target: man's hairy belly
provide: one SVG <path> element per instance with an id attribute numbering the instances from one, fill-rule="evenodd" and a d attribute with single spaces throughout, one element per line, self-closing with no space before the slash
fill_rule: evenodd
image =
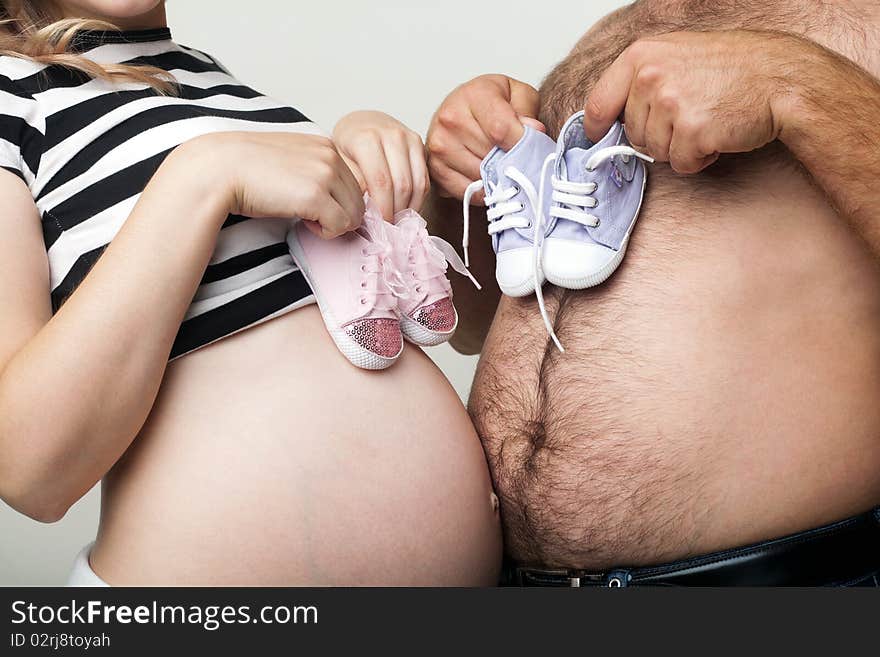
<path id="1" fill-rule="evenodd" d="M 726 160 L 710 174 L 686 179 L 654 166 L 642 215 L 623 265 L 607 284 L 582 292 L 550 291 L 548 305 L 567 353 L 552 349 L 533 300 L 503 299 L 483 351 L 469 406 L 484 444 L 501 504 L 507 554 L 520 562 L 586 568 L 649 564 L 769 538 L 830 522 L 880 503 L 880 268 L 867 249 L 780 148 Z"/>
<path id="2" fill-rule="evenodd" d="M 436 584 L 481 585 L 496 583 L 502 550 L 497 508 L 480 442 L 457 395 L 436 367 L 418 349 L 410 347 L 394 368 L 377 374 L 353 368 L 335 349 L 313 305 L 223 340 L 171 363 L 150 417 L 138 438 L 105 480 L 100 533 L 90 561 L 98 575 L 117 585 L 289 585 Z"/>

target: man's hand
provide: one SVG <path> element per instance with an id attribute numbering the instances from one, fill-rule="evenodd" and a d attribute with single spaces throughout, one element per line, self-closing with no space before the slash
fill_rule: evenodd
<path id="1" fill-rule="evenodd" d="M 461 239 L 460 224 L 461 200 L 468 185 L 480 177 L 479 167 L 482 159 L 496 145 L 506 149 L 513 147 L 523 135 L 525 123 L 543 131 L 545 126 L 537 120 L 540 104 L 539 94 L 531 85 L 500 75 L 483 75 L 456 88 L 444 101 L 433 117 L 427 136 L 428 165 L 433 184 L 425 212 L 431 233 L 456 242 Z M 500 291 L 495 283 L 495 264 L 489 236 L 485 230 L 476 230 L 472 236 L 472 251 L 476 256 L 470 264 L 472 273 L 486 285 L 479 292 L 462 277 L 453 277 L 452 283 L 461 321 L 451 344 L 455 349 L 468 354 L 478 353 L 487 334 L 500 297 Z M 471 202 L 480 203 L 482 195 L 475 195 Z M 474 210 L 475 214 L 484 212 L 484 208 Z"/>
<path id="2" fill-rule="evenodd" d="M 496 145 L 506 149 L 512 148 L 522 136 L 524 123 L 543 131 L 544 127 L 537 119 L 540 102 L 538 92 L 532 86 L 502 75 L 482 75 L 456 88 L 444 101 L 433 117 L 426 141 L 429 155 L 428 164 L 431 176 L 439 195 L 461 199 L 468 184 L 480 177 L 479 167 L 482 159 Z"/>
<path id="3" fill-rule="evenodd" d="M 778 33 L 743 31 L 722 32 L 679 32 L 643 39 L 633 44 L 607 69 L 586 102 L 585 132 L 592 141 L 599 141 L 619 115 L 624 112 L 626 131 L 632 144 L 660 161 L 668 161 L 676 172 L 689 174 L 697 173 L 717 160 L 720 153 L 746 152 L 760 148 L 778 137 L 782 128 L 780 104 L 787 102 L 787 87 L 781 79 L 791 55 L 786 49 L 787 39 Z"/>
<path id="4" fill-rule="evenodd" d="M 586 102 L 585 132 L 594 141 L 602 136 L 622 111 L 631 143 L 659 160 L 668 160 L 677 172 L 696 173 L 715 161 L 720 153 L 752 151 L 778 138 L 811 174 L 841 215 L 851 223 L 879 258 L 880 250 L 877 180 L 880 176 L 880 80 L 854 62 L 804 37 L 778 32 L 728 31 L 711 33 L 673 33 L 636 42 L 609 67 Z"/>

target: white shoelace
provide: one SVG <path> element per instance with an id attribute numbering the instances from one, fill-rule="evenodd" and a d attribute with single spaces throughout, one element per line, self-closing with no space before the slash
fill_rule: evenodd
<path id="1" fill-rule="evenodd" d="M 474 285 L 478 290 L 482 289 L 480 284 L 468 269 L 466 264 L 461 259 L 453 246 L 441 238 L 433 235 L 428 235 L 430 242 L 434 249 L 442 255 L 446 261 L 456 272 L 467 277 Z"/>
<path id="2" fill-rule="evenodd" d="M 586 227 L 595 227 L 599 225 L 599 219 L 588 211 L 599 203 L 593 195 L 598 189 L 598 185 L 593 182 L 582 183 L 559 179 L 554 175 L 551 180 L 553 190 L 551 198 L 554 204 L 549 211 L 550 218 L 561 218 L 576 222 Z M 543 204 L 547 167 L 556 162 L 556 153 L 547 156 L 541 169 L 533 247 L 533 274 L 535 281 L 535 290 L 541 315 L 548 333 L 559 350 L 564 353 L 564 349 L 555 332 L 546 310 L 542 289 L 539 279 L 540 263 L 544 245 L 543 232 L 545 221 L 543 214 Z M 654 162 L 653 158 L 637 151 L 630 146 L 621 144 L 607 147 L 599 150 L 590 157 L 585 166 L 587 171 L 593 171 L 605 161 L 619 155 L 638 158 L 650 163 Z"/>
<path id="3" fill-rule="evenodd" d="M 536 217 L 539 213 L 538 195 L 533 184 L 526 175 L 514 167 L 507 167 L 502 173 L 517 185 L 506 187 L 496 183 L 489 183 L 491 189 L 485 190 L 484 204 L 487 206 L 488 234 L 493 235 L 512 228 L 529 229 L 532 225 L 529 218 L 519 213 L 524 212 L 525 206 L 520 202 L 512 200 L 521 190 L 525 192 Z M 466 189 L 463 200 L 463 228 L 462 247 L 464 255 L 464 266 L 469 268 L 469 255 L 468 251 L 470 223 L 469 212 L 471 200 L 474 194 L 485 188 L 481 179 L 470 184 Z"/>

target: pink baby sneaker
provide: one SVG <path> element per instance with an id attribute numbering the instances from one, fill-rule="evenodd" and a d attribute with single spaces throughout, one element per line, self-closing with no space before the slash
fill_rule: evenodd
<path id="1" fill-rule="evenodd" d="M 287 240 L 293 257 L 313 291 L 328 332 L 343 355 L 355 366 L 370 370 L 380 370 L 391 366 L 402 353 L 403 343 L 397 309 L 399 295 L 405 293 L 402 278 L 395 269 L 388 226 L 369 202 L 363 225 L 357 230 L 331 240 L 325 240 L 311 233 L 300 220 L 289 232 Z"/>
<path id="2" fill-rule="evenodd" d="M 405 210 L 395 215 L 391 233 L 394 250 L 394 262 L 406 290 L 398 296 L 398 315 L 402 333 L 410 342 L 422 346 L 434 346 L 449 340 L 457 328 L 458 316 L 452 302 L 452 288 L 446 276 L 447 262 L 460 273 L 468 277 L 480 289 L 479 285 L 467 269 L 451 245 L 438 237 L 429 235 L 426 228 L 426 221 L 414 210 Z"/>

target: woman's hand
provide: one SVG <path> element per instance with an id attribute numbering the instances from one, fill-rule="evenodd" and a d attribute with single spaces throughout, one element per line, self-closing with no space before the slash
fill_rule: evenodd
<path id="1" fill-rule="evenodd" d="M 362 193 L 357 181 L 331 141 L 321 136 L 285 133 L 228 132 L 205 135 L 183 145 L 172 156 L 176 158 L 186 157 L 188 165 L 207 172 L 219 181 L 230 213 L 256 218 L 271 217 L 303 219 L 310 230 L 319 236 L 329 239 L 353 230 L 360 226 L 365 211 Z"/>
<path id="2" fill-rule="evenodd" d="M 624 51 L 599 80 L 585 104 L 585 132 L 592 141 L 599 141 L 616 118 L 624 112 L 627 135 L 633 145 L 660 161 L 668 161 L 676 172 L 688 174 L 697 173 L 717 160 L 720 153 L 747 152 L 761 147 L 779 136 L 782 125 L 781 119 L 787 96 L 786 84 L 779 82 L 783 72 L 790 68 L 797 41 L 795 37 L 766 32 L 730 31 L 710 33 L 671 33 L 639 40 Z"/>
<path id="3" fill-rule="evenodd" d="M 377 204 L 386 219 L 390 219 L 397 212 L 409 208 L 419 211 L 430 187 L 424 146 L 420 136 L 389 115 L 374 111 L 358 111 L 347 115 L 338 122 L 333 133 L 333 138 L 341 154 L 364 189 Z"/>
<path id="4" fill-rule="evenodd" d="M 482 75 L 456 88 L 444 101 L 433 117 L 427 139 L 431 177 L 441 195 L 461 199 L 468 184 L 480 177 L 480 162 L 495 145 L 509 151 L 523 135 L 523 124 L 545 132 L 545 127 L 537 118 L 540 106 L 539 92 L 530 85 L 502 75 Z"/>

